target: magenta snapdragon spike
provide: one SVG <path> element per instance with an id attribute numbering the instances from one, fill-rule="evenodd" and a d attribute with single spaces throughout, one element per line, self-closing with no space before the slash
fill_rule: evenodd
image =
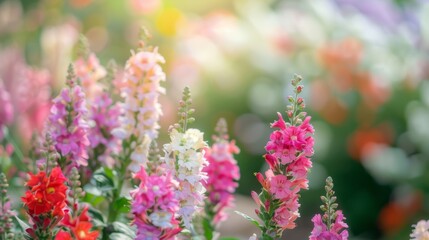
<path id="1" fill-rule="evenodd" d="M 205 207 L 206 217 L 213 229 L 222 221 L 226 220 L 227 216 L 225 212 L 225 208 L 233 206 L 234 196 L 233 194 L 238 186 L 237 182 L 240 177 L 239 169 L 233 155 L 239 153 L 239 148 L 235 145 L 235 141 L 229 141 L 229 138 L 227 134 L 227 127 L 225 119 L 220 119 L 217 124 L 216 129 L 218 135 L 213 137 L 215 142 L 211 147 L 206 149 L 205 156 L 209 164 L 209 165 L 203 168 L 203 172 L 207 173 L 207 181 L 203 181 L 203 184 L 207 191 L 206 194 L 208 196 Z"/>
<path id="2" fill-rule="evenodd" d="M 112 153 L 118 154 L 120 150 L 120 140 L 111 133 L 113 129 L 120 127 L 119 117 L 121 113 L 120 105 L 114 103 L 107 92 L 104 92 L 97 96 L 94 100 L 90 107 L 90 127 L 88 137 L 92 151 L 90 155 L 98 160 L 91 164 L 90 164 L 93 169 L 97 168 L 99 164 L 112 168 L 115 164 L 115 160 L 111 157 Z"/>
<path id="3" fill-rule="evenodd" d="M 301 189 L 308 189 L 308 185 L 307 174 L 312 165 L 310 158 L 313 154 L 314 137 L 313 137 L 314 129 L 310 123 L 310 117 L 306 117 L 306 112 L 302 111 L 305 106 L 303 99 L 297 96 L 301 93 L 303 86 L 298 84 L 302 81 L 300 76 L 295 76 L 291 83 L 294 88 L 295 97 L 290 96 L 288 101 L 292 104 L 287 107 L 286 117 L 287 115 L 287 123 L 279 112 L 278 115 L 279 119 L 270 126 L 277 129 L 270 135 L 270 139 L 265 148 L 267 152 L 264 157 L 269 167 L 265 173 L 265 177 L 260 173 L 255 174 L 263 188 L 260 194 L 253 192 L 252 197 L 258 205 L 260 209 L 256 209 L 256 213 L 263 223 L 260 226 L 262 233 L 262 239 L 276 239 L 281 238 L 283 231 L 287 229 L 292 229 L 296 226 L 295 221 L 299 216 L 299 193 Z"/>
<path id="4" fill-rule="evenodd" d="M 59 96 L 54 99 L 49 118 L 49 122 L 48 129 L 54 141 L 56 149 L 61 155 L 60 163 L 63 168 L 66 166 L 71 169 L 73 167 L 87 166 L 87 159 L 88 157 L 86 148 L 89 146 L 89 141 L 87 136 L 88 126 L 85 117 L 87 113 L 85 95 L 81 88 L 75 82 L 75 77 L 72 65 L 69 66 L 67 81 L 67 87 L 62 90 Z"/>
<path id="5" fill-rule="evenodd" d="M 343 240 L 347 240 L 349 235 L 347 229 L 348 225 L 344 222 L 345 218 L 341 210 L 334 210 L 339 206 L 336 202 L 335 204 L 336 198 L 334 195 L 333 186 L 333 181 L 331 177 L 326 178 L 326 184 L 325 188 L 326 192 L 326 196 L 321 197 L 323 204 L 320 209 L 325 212 L 322 218 L 321 214 L 316 214 L 312 219 L 313 224 L 314 222 L 314 227 L 308 240 L 323 240 L 328 239 Z"/>
<path id="6" fill-rule="evenodd" d="M 179 208 L 179 203 L 175 196 L 175 191 L 174 193 L 176 183 L 169 172 L 156 172 L 148 175 L 143 167 L 136 173 L 135 178 L 141 181 L 138 188 L 131 191 L 132 203 L 132 212 L 134 216 L 133 224 L 137 227 L 137 235 L 136 239 L 146 239 L 150 240 L 161 239 L 175 239 L 175 235 L 179 233 L 181 229 L 175 215 Z"/>

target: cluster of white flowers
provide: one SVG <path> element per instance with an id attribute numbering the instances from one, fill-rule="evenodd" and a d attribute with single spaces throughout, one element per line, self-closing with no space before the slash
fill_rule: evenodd
<path id="1" fill-rule="evenodd" d="M 113 134 L 117 137 L 123 139 L 128 139 L 134 135 L 136 142 L 135 146 L 131 146 L 134 150 L 131 156 L 132 163 L 130 164 L 129 169 L 134 172 L 138 171 L 142 165 L 146 164 L 150 141 L 158 137 L 158 130 L 160 127 L 158 123 L 162 111 L 158 99 L 160 94 L 165 94 L 165 89 L 160 86 L 160 82 L 165 80 L 165 74 L 159 64 L 165 62 L 164 58 L 159 54 L 156 48 L 152 51 L 140 51 L 132 55 L 128 60 L 125 69 L 124 79 L 121 88 L 121 94 L 125 99 L 122 109 L 123 111 L 121 119 L 121 127 L 113 130 Z"/>
<path id="2" fill-rule="evenodd" d="M 206 190 L 201 182 L 206 180 L 207 176 L 202 170 L 208 163 L 204 156 L 204 149 L 207 145 L 203 138 L 203 132 L 196 129 L 189 129 L 183 133 L 173 129 L 170 133 L 171 143 L 164 145 L 165 156 L 164 160 L 169 169 L 174 175 L 179 184 L 175 194 L 180 204 L 180 209 L 178 213 L 181 217 L 186 228 L 191 228 L 191 221 L 196 211 L 200 209 L 203 204 L 205 190 Z"/>

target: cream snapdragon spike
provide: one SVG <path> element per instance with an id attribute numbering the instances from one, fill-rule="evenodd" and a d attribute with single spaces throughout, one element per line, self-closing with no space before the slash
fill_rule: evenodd
<path id="1" fill-rule="evenodd" d="M 201 209 L 204 199 L 205 188 L 201 182 L 206 180 L 207 176 L 202 170 L 208 163 L 204 156 L 204 149 L 207 145 L 203 138 L 203 133 L 197 129 L 187 129 L 187 124 L 194 120 L 187 116 L 194 111 L 188 107 L 191 103 L 189 89 L 185 87 L 184 96 L 180 104 L 179 113 L 180 119 L 178 124 L 173 127 L 170 132 L 170 136 L 171 142 L 164 145 L 165 156 L 164 160 L 169 169 L 173 174 L 178 183 L 178 187 L 176 190 L 176 198 L 179 200 L 180 206 L 178 213 L 184 225 L 188 229 L 193 229 L 192 220 L 196 212 Z"/>
<path id="2" fill-rule="evenodd" d="M 152 50 L 140 50 L 129 58 L 126 64 L 124 78 L 122 85 L 121 94 L 125 99 L 122 107 L 123 111 L 121 119 L 121 127 L 114 129 L 112 133 L 116 136 L 122 139 L 133 139 L 131 158 L 129 169 L 134 172 L 139 171 L 141 165 L 146 163 L 150 141 L 157 138 L 159 126 L 158 122 L 162 112 L 161 107 L 158 101 L 159 95 L 165 93 L 165 89 L 160 86 L 160 82 L 165 80 L 165 75 L 159 63 L 164 63 L 164 58 L 158 52 L 156 47 Z"/>
<path id="3" fill-rule="evenodd" d="M 428 240 L 429 238 L 429 220 L 420 220 L 417 224 L 413 225 L 414 230 L 413 228 L 411 235 L 410 233 L 410 239 L 413 240 Z"/>
<path id="4" fill-rule="evenodd" d="M 290 96 L 289 99 L 290 104 L 287 108 L 287 123 L 279 112 L 278 115 L 279 119 L 270 126 L 277 129 L 270 135 L 270 139 L 265 148 L 267 152 L 264 157 L 270 168 L 265 173 L 265 177 L 260 173 L 255 174 L 263 188 L 261 193 L 252 192 L 252 196 L 259 207 L 256 211 L 257 215 L 262 221 L 261 229 L 262 233 L 262 239 L 269 239 L 280 238 L 284 229 L 292 229 L 296 226 L 295 221 L 299 216 L 299 211 L 298 194 L 301 189 L 308 189 L 308 185 L 307 174 L 312 165 L 310 158 L 313 154 L 313 149 L 314 141 L 313 137 L 314 129 L 310 123 L 310 117 L 306 117 L 306 113 L 302 111 L 305 107 L 303 99 L 297 96 L 301 93 L 303 86 L 299 85 L 301 77 L 297 76 L 291 81 L 294 88 L 295 97 Z"/>
<path id="5" fill-rule="evenodd" d="M 321 199 L 324 204 L 321 206 L 321 210 L 325 212 L 322 218 L 321 214 L 316 214 L 312 219 L 314 227 L 308 240 L 323 240 L 327 239 L 344 240 L 348 240 L 348 230 L 347 232 L 348 225 L 344 222 L 345 218 L 341 210 L 334 210 L 339 206 L 336 202 L 335 204 L 336 198 L 334 195 L 333 186 L 333 181 L 331 177 L 326 178 L 326 184 L 325 188 L 326 192 L 326 196 L 322 196 Z"/>
<path id="6" fill-rule="evenodd" d="M 211 147 L 206 149 L 205 157 L 208 161 L 209 165 L 203 168 L 203 172 L 207 173 L 207 181 L 202 182 L 207 191 L 206 195 L 207 195 L 205 210 L 207 219 L 214 229 L 221 221 L 227 220 L 227 215 L 225 212 L 225 208 L 233 206 L 234 197 L 234 193 L 238 185 L 237 181 L 239 180 L 240 176 L 239 168 L 233 154 L 238 154 L 240 150 L 235 144 L 234 140 L 230 141 L 227 132 L 227 127 L 225 119 L 220 119 L 217 124 L 216 129 L 217 135 L 212 137 L 215 141 Z"/>
<path id="7" fill-rule="evenodd" d="M 132 203 L 132 212 L 134 216 L 133 224 L 137 227 L 137 235 L 136 239 L 159 240 L 168 239 L 174 239 L 174 236 L 180 232 L 181 230 L 175 214 L 179 209 L 179 203 L 175 196 L 174 190 L 175 190 L 177 182 L 172 177 L 170 172 L 160 171 L 147 174 L 143 167 L 135 175 L 136 180 L 137 179 L 141 181 L 139 187 L 131 191 Z"/>
<path id="8" fill-rule="evenodd" d="M 49 125 L 47 126 L 55 144 L 55 148 L 61 154 L 60 165 L 64 168 L 66 165 L 68 170 L 74 167 L 87 166 L 88 164 L 87 159 L 88 157 L 86 148 L 89 146 L 89 141 L 87 136 L 88 128 L 89 128 L 85 117 L 87 113 L 85 95 L 80 86 L 75 83 L 75 77 L 72 65 L 69 66 L 67 81 L 67 87 L 62 90 L 59 96 L 54 99 L 49 118 Z"/>

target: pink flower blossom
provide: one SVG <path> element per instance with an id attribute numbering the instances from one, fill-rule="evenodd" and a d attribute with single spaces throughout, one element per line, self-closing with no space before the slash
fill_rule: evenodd
<path id="1" fill-rule="evenodd" d="M 220 141 L 215 143 L 214 143 L 212 147 L 206 150 L 205 156 L 209 164 L 203 168 L 203 172 L 206 172 L 208 177 L 207 181 L 202 182 L 207 191 L 208 197 L 208 204 L 217 210 L 215 212 L 214 223 L 217 224 L 226 219 L 227 215 L 223 212 L 225 208 L 231 206 L 234 199 L 233 194 L 238 186 L 237 180 L 238 182 L 240 175 L 236 160 L 235 160 L 232 154 L 236 154 L 240 151 L 235 145 L 234 141 L 229 142 L 227 141 Z"/>
<path id="2" fill-rule="evenodd" d="M 314 223 L 314 227 L 309 238 L 311 240 L 347 240 L 348 238 L 348 232 L 347 230 L 348 226 L 344 221 L 345 218 L 340 210 L 336 211 L 336 218 L 330 229 L 328 229 L 328 228 L 322 220 L 322 216 L 319 214 L 317 214 L 313 217 L 312 222 Z"/>
<path id="3" fill-rule="evenodd" d="M 131 191 L 132 203 L 132 212 L 134 215 L 134 219 L 133 223 L 137 228 L 137 239 L 171 239 L 182 230 L 178 225 L 179 223 L 176 219 L 176 213 L 179 209 L 179 203 L 175 196 L 174 190 L 176 184 L 170 173 L 164 173 L 159 175 L 155 173 L 148 175 L 142 167 L 139 172 L 136 173 L 135 178 L 140 180 L 140 184 L 139 187 Z"/>
<path id="4" fill-rule="evenodd" d="M 86 148 L 89 146 L 89 141 L 87 137 L 88 126 L 85 119 L 87 112 L 86 108 L 85 95 L 79 86 L 72 86 L 63 89 L 58 97 L 53 100 L 53 105 L 51 108 L 51 114 L 49 117 L 49 125 L 47 126 L 55 143 L 56 150 L 71 164 L 67 167 L 80 166 L 87 166 L 87 159 L 88 157 Z"/>
<path id="5" fill-rule="evenodd" d="M 89 121 L 91 128 L 89 129 L 88 138 L 92 149 L 97 149 L 97 156 L 94 156 L 95 150 L 90 154 L 94 157 L 97 157 L 97 161 L 108 167 L 113 167 L 114 163 L 114 159 L 110 158 L 112 153 L 118 153 L 121 147 L 120 144 L 120 140 L 112 134 L 112 130 L 120 126 L 119 118 L 120 114 L 120 107 L 118 104 L 114 104 L 108 93 L 104 92 L 97 96 L 95 98 L 90 107 L 90 112 Z"/>
<path id="6" fill-rule="evenodd" d="M 129 58 L 126 64 L 123 81 L 121 84 L 121 94 L 125 100 L 122 106 L 121 126 L 111 131 L 114 135 L 123 139 L 128 139 L 133 135 L 137 140 L 137 144 L 134 148 L 131 157 L 132 162 L 129 166 L 129 169 L 134 172 L 138 170 L 140 166 L 146 164 L 150 141 L 157 138 L 159 126 L 158 122 L 162 112 L 161 107 L 158 101 L 159 95 L 165 93 L 165 89 L 159 84 L 165 80 L 165 74 L 159 64 L 165 61 L 163 57 L 157 52 L 157 47 L 152 51 L 140 50 Z"/>
<path id="7" fill-rule="evenodd" d="M 1 105 L 0 112 L 0 141 L 3 139 L 4 135 L 3 131 L 3 127 L 11 123 L 13 119 L 13 107 L 9 93 L 0 85 L 0 107 Z"/>
<path id="8" fill-rule="evenodd" d="M 288 198 L 291 193 L 291 188 L 290 190 L 291 184 L 291 183 L 287 178 L 286 176 L 282 175 L 277 175 L 270 179 L 270 193 L 272 193 L 275 197 L 275 198 L 279 199 Z"/>
<path id="9" fill-rule="evenodd" d="M 102 85 L 98 81 L 106 76 L 106 71 L 104 67 L 100 65 L 99 61 L 94 53 L 90 53 L 87 59 L 81 57 L 76 60 L 74 64 L 77 78 L 81 81 L 81 85 L 84 92 L 87 98 L 92 102 L 96 96 L 99 96 L 102 92 Z"/>

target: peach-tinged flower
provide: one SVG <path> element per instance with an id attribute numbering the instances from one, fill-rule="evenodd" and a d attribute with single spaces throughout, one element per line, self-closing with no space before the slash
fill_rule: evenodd
<path id="1" fill-rule="evenodd" d="M 159 54 L 156 48 L 151 51 L 145 50 L 141 50 L 134 54 L 128 59 L 125 70 L 121 93 L 125 100 L 122 106 L 123 113 L 121 117 L 121 126 L 112 130 L 114 135 L 123 139 L 128 139 L 132 136 L 137 139 L 137 143 L 133 150 L 131 157 L 132 162 L 130 169 L 135 172 L 138 171 L 140 166 L 145 164 L 147 160 L 147 155 L 149 148 L 150 140 L 157 138 L 159 126 L 158 122 L 162 112 L 161 107 L 158 101 L 159 95 L 165 93 L 165 89 L 159 84 L 165 80 L 165 74 L 159 64 L 164 62 L 164 58 Z"/>

